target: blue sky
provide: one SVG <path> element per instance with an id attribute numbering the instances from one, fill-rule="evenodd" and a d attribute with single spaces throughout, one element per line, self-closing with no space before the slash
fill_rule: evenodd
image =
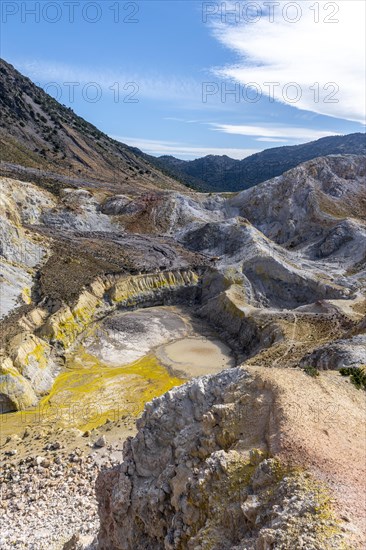
<path id="1" fill-rule="evenodd" d="M 225 154 L 237 158 L 271 147 L 301 143 L 327 135 L 364 131 L 364 30 L 363 26 L 364 2 L 351 1 L 325 2 L 282 2 L 271 11 L 261 2 L 140 1 L 136 2 L 105 0 L 100 2 L 76 1 L 17 2 L 2 0 L 2 20 L 1 56 L 63 103 L 110 135 L 155 155 L 170 154 L 186 159 L 212 154 Z"/>

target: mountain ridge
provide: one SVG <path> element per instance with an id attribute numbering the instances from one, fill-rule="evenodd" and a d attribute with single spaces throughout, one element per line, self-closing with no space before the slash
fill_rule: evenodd
<path id="1" fill-rule="evenodd" d="M 331 136 L 303 144 L 291 146 L 285 146 L 267 149 L 240 160 L 233 159 L 225 155 L 210 155 L 189 161 L 182 160 L 172 156 L 166 155 L 155 158 L 149 155 L 143 156 L 157 166 L 167 171 L 188 185 L 199 190 L 212 192 L 239 191 L 252 187 L 257 184 L 280 175 L 304 162 L 320 157 L 335 154 L 366 154 L 366 142 L 365 135 L 361 133 L 355 133 L 339 136 Z"/>

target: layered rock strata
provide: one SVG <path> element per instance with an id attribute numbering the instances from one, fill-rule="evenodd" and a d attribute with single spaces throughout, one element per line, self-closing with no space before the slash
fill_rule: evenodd
<path id="1" fill-rule="evenodd" d="M 118 308 L 126 309 L 171 303 L 194 302 L 199 292 L 200 275 L 190 270 L 172 272 L 163 272 L 129 277 L 123 276 L 107 276 L 98 278 L 80 294 L 75 304 L 71 307 L 65 304 L 61 305 L 56 311 L 52 312 L 53 305 L 45 301 L 20 320 L 19 325 L 23 330 L 10 340 L 3 355 L 0 370 L 0 404 L 3 412 L 22 409 L 35 404 L 40 396 L 48 392 L 60 367 L 60 359 L 65 351 L 71 346 L 90 324 Z"/>

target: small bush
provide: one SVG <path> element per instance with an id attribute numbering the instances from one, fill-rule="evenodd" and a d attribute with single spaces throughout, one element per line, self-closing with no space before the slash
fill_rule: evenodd
<path id="1" fill-rule="evenodd" d="M 366 390 L 366 366 L 364 367 L 342 368 L 339 371 L 342 376 L 350 376 L 351 381 L 358 389 L 362 389 Z"/>
<path id="2" fill-rule="evenodd" d="M 315 367 L 311 366 L 307 366 L 303 369 L 306 374 L 313 377 L 317 377 L 319 376 L 319 372 Z"/>

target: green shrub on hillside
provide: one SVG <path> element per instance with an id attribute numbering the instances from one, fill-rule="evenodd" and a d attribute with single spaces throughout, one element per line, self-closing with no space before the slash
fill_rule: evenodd
<path id="1" fill-rule="evenodd" d="M 351 381 L 358 389 L 362 389 L 366 390 L 366 366 L 362 366 L 364 367 L 342 368 L 339 371 L 342 376 L 350 376 Z"/>
<path id="2" fill-rule="evenodd" d="M 319 372 L 317 368 L 312 366 L 307 366 L 303 368 L 304 372 L 308 375 L 313 377 L 317 377 L 319 376 Z"/>

